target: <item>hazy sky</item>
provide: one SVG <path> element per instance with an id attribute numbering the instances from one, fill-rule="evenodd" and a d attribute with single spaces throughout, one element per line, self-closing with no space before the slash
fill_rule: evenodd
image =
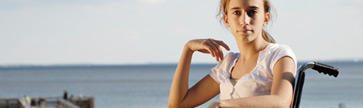
<path id="1" fill-rule="evenodd" d="M 222 27 L 215 17 L 219 0 L 0 0 L 0 65 L 19 64 L 126 64 L 153 63 L 174 63 L 178 62 L 184 44 L 190 39 L 203 38 L 213 38 L 225 41 L 231 47 L 232 51 L 238 51 L 235 40 L 230 32 Z M 268 29 L 278 43 L 289 45 L 294 51 L 298 60 L 335 60 L 363 58 L 363 0 L 271 0 L 277 12 L 276 19 Z M 214 57 L 196 52 L 192 62 L 199 63 L 215 63 Z"/>

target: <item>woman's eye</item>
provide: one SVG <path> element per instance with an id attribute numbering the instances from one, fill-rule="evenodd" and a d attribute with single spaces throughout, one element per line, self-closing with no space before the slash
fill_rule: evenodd
<path id="1" fill-rule="evenodd" d="M 247 14 L 249 17 L 253 17 L 257 12 L 255 10 L 251 10 L 247 12 Z"/>
<path id="2" fill-rule="evenodd" d="M 240 15 L 241 12 L 239 11 L 234 11 L 233 14 L 236 15 Z"/>

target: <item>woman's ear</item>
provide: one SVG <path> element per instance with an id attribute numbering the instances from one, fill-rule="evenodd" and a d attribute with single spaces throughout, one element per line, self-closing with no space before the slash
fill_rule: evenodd
<path id="1" fill-rule="evenodd" d="M 228 16 L 225 14 L 224 16 L 223 14 L 223 18 L 224 24 L 228 27 L 230 27 L 228 20 Z"/>
<path id="2" fill-rule="evenodd" d="M 271 14 L 268 12 L 266 13 L 265 14 L 265 18 L 263 26 L 267 26 L 271 18 Z"/>

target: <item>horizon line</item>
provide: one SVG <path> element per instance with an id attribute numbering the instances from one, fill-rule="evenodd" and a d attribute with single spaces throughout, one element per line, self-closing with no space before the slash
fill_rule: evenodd
<path id="1" fill-rule="evenodd" d="M 81 67 L 100 66 L 141 66 L 165 66 L 176 65 L 179 63 L 177 62 L 151 62 L 147 63 L 64 63 L 46 64 L 0 64 L 0 68 L 8 68 L 25 67 Z M 359 63 L 363 62 L 358 59 L 351 60 L 345 59 L 343 60 L 302 60 L 297 62 L 297 64 L 301 64 L 307 62 L 313 61 L 325 63 Z M 192 62 L 191 65 L 214 65 L 218 63 L 218 62 L 213 63 L 211 62 Z"/>

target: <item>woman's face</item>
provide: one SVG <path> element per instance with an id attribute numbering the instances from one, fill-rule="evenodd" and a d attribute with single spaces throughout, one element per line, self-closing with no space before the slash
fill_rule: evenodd
<path id="1" fill-rule="evenodd" d="M 262 30 L 263 26 L 267 25 L 268 21 L 269 21 L 270 17 L 269 13 L 265 13 L 263 4 L 263 0 L 230 0 L 230 1 L 226 9 L 228 14 L 224 16 L 224 21 L 226 26 L 229 27 L 232 33 L 237 40 L 237 41 L 250 42 L 254 40 L 258 37 L 262 37 Z"/>

